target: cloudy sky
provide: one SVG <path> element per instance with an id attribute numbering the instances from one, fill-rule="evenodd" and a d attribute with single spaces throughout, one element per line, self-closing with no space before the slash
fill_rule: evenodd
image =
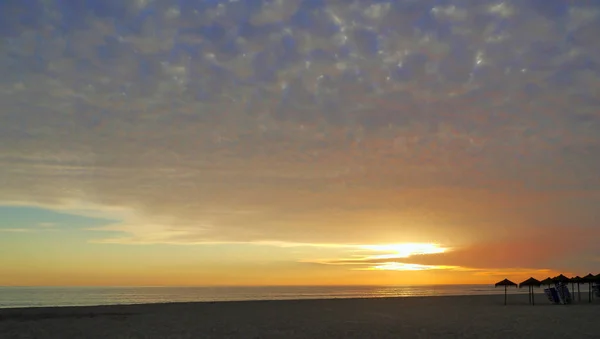
<path id="1" fill-rule="evenodd" d="M 600 5 L 593 1 L 533 0 L 492 1 L 476 0 L 1 0 L 0 6 L 0 285 L 202 285 L 491 283 L 499 278 L 544 277 L 559 272 L 582 275 L 597 269 L 600 262 L 600 59 Z"/>

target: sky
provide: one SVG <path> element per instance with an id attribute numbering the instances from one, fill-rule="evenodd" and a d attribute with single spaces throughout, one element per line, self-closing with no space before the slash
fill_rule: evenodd
<path id="1" fill-rule="evenodd" d="M 522 0 L 503 1 L 469 0 L 0 0 L 0 285 L 197 285 L 363 285 L 493 283 L 499 280 L 596 273 L 600 264 L 600 71 L 600 6 L 596 1 Z"/>

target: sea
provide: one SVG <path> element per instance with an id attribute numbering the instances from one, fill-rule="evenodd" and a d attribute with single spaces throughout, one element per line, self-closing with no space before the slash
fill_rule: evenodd
<path id="1" fill-rule="evenodd" d="M 435 285 L 424 286 L 280 286 L 258 287 L 128 287 L 0 287 L 0 308 L 111 305 L 183 302 L 205 302 L 228 301 L 318 299 L 361 298 L 441 296 L 504 294 L 504 288 L 487 285 Z M 527 289 L 509 288 L 508 293 L 527 293 Z"/>

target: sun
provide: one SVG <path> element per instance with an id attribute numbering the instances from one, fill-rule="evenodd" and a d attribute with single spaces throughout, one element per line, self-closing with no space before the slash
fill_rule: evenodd
<path id="1" fill-rule="evenodd" d="M 435 254 L 443 253 L 449 250 L 449 249 L 434 243 L 402 243 L 400 244 L 392 244 L 370 245 L 364 245 L 360 246 L 360 249 L 377 252 L 385 252 L 385 254 L 377 255 L 371 257 L 380 259 L 387 258 L 407 258 L 414 255 Z"/>
<path id="2" fill-rule="evenodd" d="M 400 259 L 408 258 L 415 255 L 437 254 L 446 252 L 450 249 L 435 243 L 402 243 L 398 244 L 363 245 L 358 248 L 363 250 L 377 253 L 365 257 L 361 260 L 379 262 L 379 264 L 371 266 L 365 270 L 383 270 L 406 271 L 420 271 L 436 269 L 447 269 L 452 267 L 433 266 L 416 264 L 404 263 L 397 261 Z"/>

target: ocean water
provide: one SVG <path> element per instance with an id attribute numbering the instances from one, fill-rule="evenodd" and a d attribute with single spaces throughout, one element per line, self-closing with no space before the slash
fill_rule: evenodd
<path id="1" fill-rule="evenodd" d="M 321 299 L 344 298 L 408 297 L 423 296 L 478 295 L 500 294 L 504 293 L 503 287 L 495 288 L 489 285 L 437 285 L 435 286 L 309 286 L 301 287 L 295 286 L 259 287 L 0 287 L 0 308 L 66 306 L 83 306 L 152 303 L 260 300 Z M 508 293 L 526 293 L 527 289 L 510 288 Z"/>

